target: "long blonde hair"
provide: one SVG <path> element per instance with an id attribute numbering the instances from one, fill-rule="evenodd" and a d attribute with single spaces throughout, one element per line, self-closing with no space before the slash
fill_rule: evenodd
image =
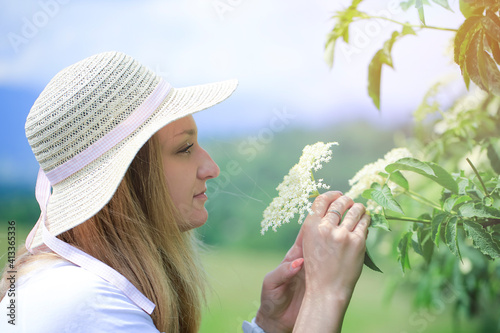
<path id="1" fill-rule="evenodd" d="M 136 156 L 110 202 L 96 215 L 84 223 L 59 235 L 60 239 L 82 250 L 112 267 L 123 275 L 157 306 L 151 316 L 157 328 L 163 332 L 197 332 L 201 321 L 201 306 L 204 299 L 205 277 L 198 256 L 199 243 L 192 231 L 182 232 L 178 225 L 183 222 L 169 195 L 164 174 L 159 144 L 155 135 L 142 148 Z M 30 270 L 28 264 L 43 260 L 55 255 L 46 253 L 31 255 L 22 246 L 18 253 L 16 264 L 18 275 L 25 273 Z M 1 296 L 8 290 L 5 271 L 0 286 Z"/>

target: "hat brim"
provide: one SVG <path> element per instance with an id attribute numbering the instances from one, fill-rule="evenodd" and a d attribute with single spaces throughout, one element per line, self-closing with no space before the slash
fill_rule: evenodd
<path id="1" fill-rule="evenodd" d="M 96 214 L 110 201 L 133 159 L 142 146 L 161 128 L 176 120 L 218 104 L 230 96 L 237 87 L 237 79 L 182 88 L 172 88 L 163 102 L 147 120 L 129 136 L 87 166 L 55 185 L 47 207 L 47 226 L 52 235 L 56 236 L 86 221 Z M 38 227 L 30 248 L 34 249 L 42 244 L 42 228 Z"/>

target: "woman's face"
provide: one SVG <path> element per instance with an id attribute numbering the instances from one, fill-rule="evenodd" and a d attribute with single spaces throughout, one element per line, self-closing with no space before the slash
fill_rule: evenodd
<path id="1" fill-rule="evenodd" d="M 206 189 L 206 181 L 219 175 L 219 168 L 209 155 L 197 142 L 197 128 L 194 120 L 192 116 L 187 116 L 169 124 L 161 129 L 156 134 L 159 140 L 161 146 L 164 171 L 169 191 L 175 205 L 178 208 L 188 225 L 179 227 L 184 231 L 202 226 L 207 221 L 208 213 L 204 206 L 207 200 Z"/>

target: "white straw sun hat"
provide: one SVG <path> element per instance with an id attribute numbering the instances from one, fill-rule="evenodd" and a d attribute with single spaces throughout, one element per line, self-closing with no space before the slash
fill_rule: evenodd
<path id="1" fill-rule="evenodd" d="M 153 134 L 170 122 L 219 103 L 231 95 L 237 85 L 237 80 L 232 80 L 183 88 L 173 88 L 159 76 L 128 55 L 118 52 L 107 52 L 92 56 L 64 69 L 51 80 L 33 105 L 26 122 L 26 135 L 41 169 L 38 178 L 46 176 L 53 190 L 46 203 L 46 227 L 54 237 L 82 223 L 92 217 L 111 199 L 136 153 Z M 42 239 L 42 229 L 39 222 L 33 231 L 32 238 L 27 240 L 27 248 L 34 249 L 44 243 Z"/>

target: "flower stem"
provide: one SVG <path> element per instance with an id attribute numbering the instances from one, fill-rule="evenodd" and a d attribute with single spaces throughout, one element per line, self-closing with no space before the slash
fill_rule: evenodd
<path id="1" fill-rule="evenodd" d="M 368 16 L 364 16 L 360 19 L 380 19 L 388 21 L 404 26 L 411 26 L 409 27 L 424 29 L 424 28 L 436 30 L 447 31 L 455 32 L 459 31 L 457 29 L 449 28 L 438 27 L 425 25 L 413 25 L 405 23 L 385 17 L 380 16 L 376 16 L 366 15 Z"/>
<path id="2" fill-rule="evenodd" d="M 423 223 L 430 224 L 431 222 L 431 220 L 426 220 L 414 218 L 408 217 L 403 217 L 387 216 L 386 214 L 385 218 L 388 220 L 395 220 L 411 222 L 416 223 Z"/>
<path id="3" fill-rule="evenodd" d="M 315 198 L 319 196 L 321 194 L 317 191 L 316 191 L 308 196 L 310 197 L 308 198 Z"/>
<path id="4" fill-rule="evenodd" d="M 314 198 L 320 195 L 319 191 L 317 190 L 315 190 L 310 196 L 309 194 L 309 198 Z M 310 173 L 311 179 L 314 183 L 315 181 L 315 180 L 312 170 L 310 170 Z"/>
<path id="5" fill-rule="evenodd" d="M 409 190 L 405 190 L 405 192 L 403 192 L 416 201 L 429 206 L 435 208 L 439 210 L 442 210 L 441 207 L 437 206 L 435 203 L 424 197 L 420 195 L 419 194 Z"/>
<path id="6" fill-rule="evenodd" d="M 469 164 L 473 170 L 475 174 L 479 180 L 482 186 L 486 197 L 489 197 L 490 195 L 478 171 L 474 165 L 469 158 L 466 158 L 466 160 Z"/>

